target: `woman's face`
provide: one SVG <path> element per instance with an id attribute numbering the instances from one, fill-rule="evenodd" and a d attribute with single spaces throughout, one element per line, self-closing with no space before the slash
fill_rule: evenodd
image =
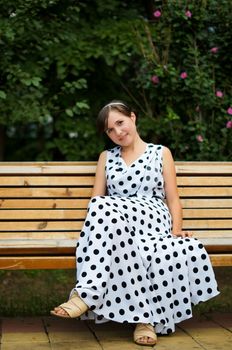
<path id="1" fill-rule="evenodd" d="M 133 141 L 134 137 L 137 132 L 135 121 L 136 121 L 136 117 L 134 113 L 133 114 L 132 112 L 130 117 L 126 116 L 118 111 L 114 110 L 109 111 L 108 124 L 106 129 L 106 133 L 111 140 L 118 145 L 122 146 L 126 146 L 130 145 Z"/>

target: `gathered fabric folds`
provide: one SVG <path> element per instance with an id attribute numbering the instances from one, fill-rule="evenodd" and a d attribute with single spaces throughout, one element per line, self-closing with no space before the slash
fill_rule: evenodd
<path id="1" fill-rule="evenodd" d="M 87 215 L 77 246 L 76 254 L 77 262 L 77 281 L 75 289 L 90 309 L 82 318 L 93 318 L 99 323 L 110 320 L 122 323 L 149 323 L 154 325 L 157 333 L 166 334 L 175 332 L 175 324 L 191 317 L 192 313 L 192 306 L 209 299 L 219 294 L 213 270 L 208 255 L 200 241 L 195 238 L 182 238 L 172 236 L 171 231 L 172 222 L 168 208 L 165 202 L 164 183 L 162 172 L 162 155 L 163 147 L 159 145 L 147 144 L 145 152 L 129 166 L 122 160 L 120 147 L 115 147 L 107 152 L 106 172 L 108 194 L 104 196 L 93 197 L 89 203 Z"/>

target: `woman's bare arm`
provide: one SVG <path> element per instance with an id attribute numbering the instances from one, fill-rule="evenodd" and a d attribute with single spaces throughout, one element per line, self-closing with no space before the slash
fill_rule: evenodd
<path id="1" fill-rule="evenodd" d="M 167 204 L 171 214 L 172 218 L 172 234 L 176 236 L 180 236 L 184 237 L 188 236 L 192 236 L 192 233 L 187 231 L 182 231 L 182 209 L 177 187 L 176 176 L 175 166 L 173 158 L 171 153 L 168 148 L 164 147 L 163 152 L 163 171 L 164 185 L 166 197 Z"/>
<path id="2" fill-rule="evenodd" d="M 92 197 L 97 196 L 102 196 L 106 194 L 106 182 L 105 167 L 106 161 L 107 151 L 103 151 L 100 155 L 98 160 L 95 178 L 94 185 L 92 192 Z"/>

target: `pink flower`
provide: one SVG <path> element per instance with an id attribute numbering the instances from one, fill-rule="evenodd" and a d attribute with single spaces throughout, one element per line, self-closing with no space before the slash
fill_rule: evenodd
<path id="1" fill-rule="evenodd" d="M 152 83 L 154 84 L 158 84 L 159 82 L 159 77 L 157 75 L 153 75 L 151 78 Z"/>
<path id="2" fill-rule="evenodd" d="M 226 128 L 232 128 L 232 120 L 231 120 L 226 123 Z"/>
<path id="3" fill-rule="evenodd" d="M 218 90 L 217 90 L 215 94 L 217 97 L 222 98 L 223 96 L 223 95 L 222 91 Z"/>
<path id="4" fill-rule="evenodd" d="M 232 107 L 230 107 L 227 109 L 227 113 L 230 115 L 232 115 Z"/>
<path id="5" fill-rule="evenodd" d="M 232 129 L 232 120 L 229 120 L 226 124 L 227 129 Z"/>
<path id="6" fill-rule="evenodd" d="M 198 104 L 195 109 L 197 111 L 195 112 L 200 112 L 200 106 Z"/>
<path id="7" fill-rule="evenodd" d="M 218 47 L 214 47 L 210 49 L 210 52 L 213 53 L 217 53 L 218 51 Z"/>
<path id="8" fill-rule="evenodd" d="M 186 79 L 188 76 L 187 72 L 182 72 L 180 75 L 181 79 Z"/>
<path id="9" fill-rule="evenodd" d="M 197 135 L 196 138 L 198 142 L 203 142 L 203 140 L 204 140 L 202 135 Z"/>
<path id="10" fill-rule="evenodd" d="M 192 16 L 192 15 L 191 11 L 187 10 L 185 13 L 186 17 L 191 18 Z"/>
<path id="11" fill-rule="evenodd" d="M 157 10 L 153 13 L 153 15 L 156 19 L 157 18 L 161 17 L 161 11 Z"/>

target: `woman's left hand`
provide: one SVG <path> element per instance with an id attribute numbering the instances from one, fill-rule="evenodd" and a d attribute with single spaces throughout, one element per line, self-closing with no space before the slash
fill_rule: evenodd
<path id="1" fill-rule="evenodd" d="M 189 231 L 179 231 L 181 232 L 173 233 L 174 238 L 175 237 L 183 237 L 181 238 L 191 237 L 193 236 L 193 232 Z"/>

